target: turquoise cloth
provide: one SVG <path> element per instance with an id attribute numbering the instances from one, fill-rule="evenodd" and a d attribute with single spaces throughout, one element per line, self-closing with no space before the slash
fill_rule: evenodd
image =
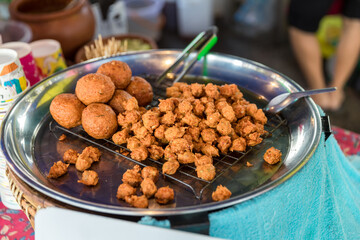
<path id="1" fill-rule="evenodd" d="M 248 201 L 220 211 L 209 214 L 210 228 L 210 236 L 231 239 L 360 239 L 360 173 L 345 157 L 334 137 L 330 136 L 325 143 L 323 134 L 319 145 L 313 156 L 305 166 L 291 178 L 272 190 Z"/>

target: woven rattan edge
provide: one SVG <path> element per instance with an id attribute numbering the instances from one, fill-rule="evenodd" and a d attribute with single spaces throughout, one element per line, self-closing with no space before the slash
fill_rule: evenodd
<path id="1" fill-rule="evenodd" d="M 7 166 L 6 171 L 6 175 L 9 181 L 10 189 L 16 200 L 19 205 L 26 215 L 30 222 L 33 228 L 35 227 L 35 216 L 38 210 L 43 208 L 52 207 L 67 208 L 65 209 L 80 210 L 73 207 L 55 200 L 39 192 L 31 187 L 25 183 L 13 172 Z"/>

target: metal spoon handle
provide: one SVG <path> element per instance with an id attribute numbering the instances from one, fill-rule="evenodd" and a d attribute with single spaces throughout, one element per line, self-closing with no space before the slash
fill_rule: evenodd
<path id="1" fill-rule="evenodd" d="M 330 87 L 332 88 L 328 88 L 318 89 L 310 90 L 299 92 L 294 93 L 295 97 L 298 98 L 299 98 L 312 95 L 317 94 L 328 92 L 331 92 L 336 90 L 338 88 L 334 87 Z"/>

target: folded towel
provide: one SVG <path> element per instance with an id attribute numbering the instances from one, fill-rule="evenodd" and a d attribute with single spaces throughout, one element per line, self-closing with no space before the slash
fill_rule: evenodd
<path id="1" fill-rule="evenodd" d="M 248 201 L 220 211 L 209 214 L 210 228 L 210 236 L 231 239 L 359 239 L 360 235 L 360 174 L 344 155 L 333 136 L 325 142 L 323 133 L 317 149 L 309 162 L 292 177 L 272 190 Z"/>

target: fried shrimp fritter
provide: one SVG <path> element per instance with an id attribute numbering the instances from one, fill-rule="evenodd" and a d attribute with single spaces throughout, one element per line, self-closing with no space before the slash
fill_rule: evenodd
<path id="1" fill-rule="evenodd" d="M 141 175 L 143 179 L 150 178 L 155 183 L 156 183 L 159 177 L 159 172 L 155 167 L 149 166 L 144 167 L 141 171 Z"/>
<path id="2" fill-rule="evenodd" d="M 85 170 L 82 174 L 82 179 L 77 181 L 80 183 L 83 183 L 84 185 L 93 186 L 97 185 L 99 179 L 98 175 L 95 171 L 91 170 Z"/>
<path id="3" fill-rule="evenodd" d="M 130 195 L 132 196 L 127 196 L 125 197 L 125 201 L 132 206 L 136 208 L 147 208 L 148 206 L 148 200 L 145 195 L 139 196 L 141 197 L 134 195 Z"/>
<path id="4" fill-rule="evenodd" d="M 201 165 L 196 167 L 197 176 L 202 179 L 209 181 L 215 178 L 216 172 L 215 167 L 211 164 L 204 164 L 206 165 Z"/>
<path id="5" fill-rule="evenodd" d="M 273 147 L 270 147 L 265 153 L 263 157 L 266 162 L 270 164 L 275 164 L 281 161 L 282 154 L 281 151 Z"/>
<path id="6" fill-rule="evenodd" d="M 125 197 L 133 195 L 136 193 L 136 188 L 132 187 L 130 184 L 126 183 L 121 183 L 123 184 L 120 184 L 117 190 L 117 195 L 115 196 L 119 199 L 125 200 Z"/>
<path id="7" fill-rule="evenodd" d="M 213 201 L 222 201 L 230 198 L 232 193 L 228 190 L 229 189 L 224 186 L 221 185 L 217 186 L 216 190 L 212 193 L 212 197 Z"/>
<path id="8" fill-rule="evenodd" d="M 50 169 L 49 173 L 47 177 L 50 178 L 57 178 L 67 173 L 68 168 L 69 164 L 66 164 L 61 161 L 58 161 L 57 163 L 56 161 Z"/>
<path id="9" fill-rule="evenodd" d="M 174 200 L 174 190 L 167 186 L 168 187 L 162 187 L 158 189 L 155 195 L 155 197 L 156 201 L 160 204 L 166 204 Z"/>
<path id="10" fill-rule="evenodd" d="M 133 169 L 128 169 L 123 175 L 122 180 L 124 183 L 128 183 L 130 185 L 134 187 L 138 186 L 141 182 L 142 180 L 141 176 L 140 171 L 141 170 L 139 165 L 135 165 Z"/>
<path id="11" fill-rule="evenodd" d="M 76 164 L 77 159 L 80 154 L 75 150 L 71 149 L 69 149 L 64 153 L 63 157 L 63 161 L 66 163 L 72 164 Z"/>
<path id="12" fill-rule="evenodd" d="M 168 161 L 163 164 L 162 171 L 164 174 L 168 174 L 171 175 L 175 174 L 175 173 L 179 167 L 180 165 L 178 161 L 174 160 L 170 160 Z"/>
<path id="13" fill-rule="evenodd" d="M 146 197 L 149 198 L 153 197 L 155 194 L 157 190 L 157 188 L 155 184 L 152 179 L 148 178 L 146 178 L 140 183 L 141 190 Z"/>

